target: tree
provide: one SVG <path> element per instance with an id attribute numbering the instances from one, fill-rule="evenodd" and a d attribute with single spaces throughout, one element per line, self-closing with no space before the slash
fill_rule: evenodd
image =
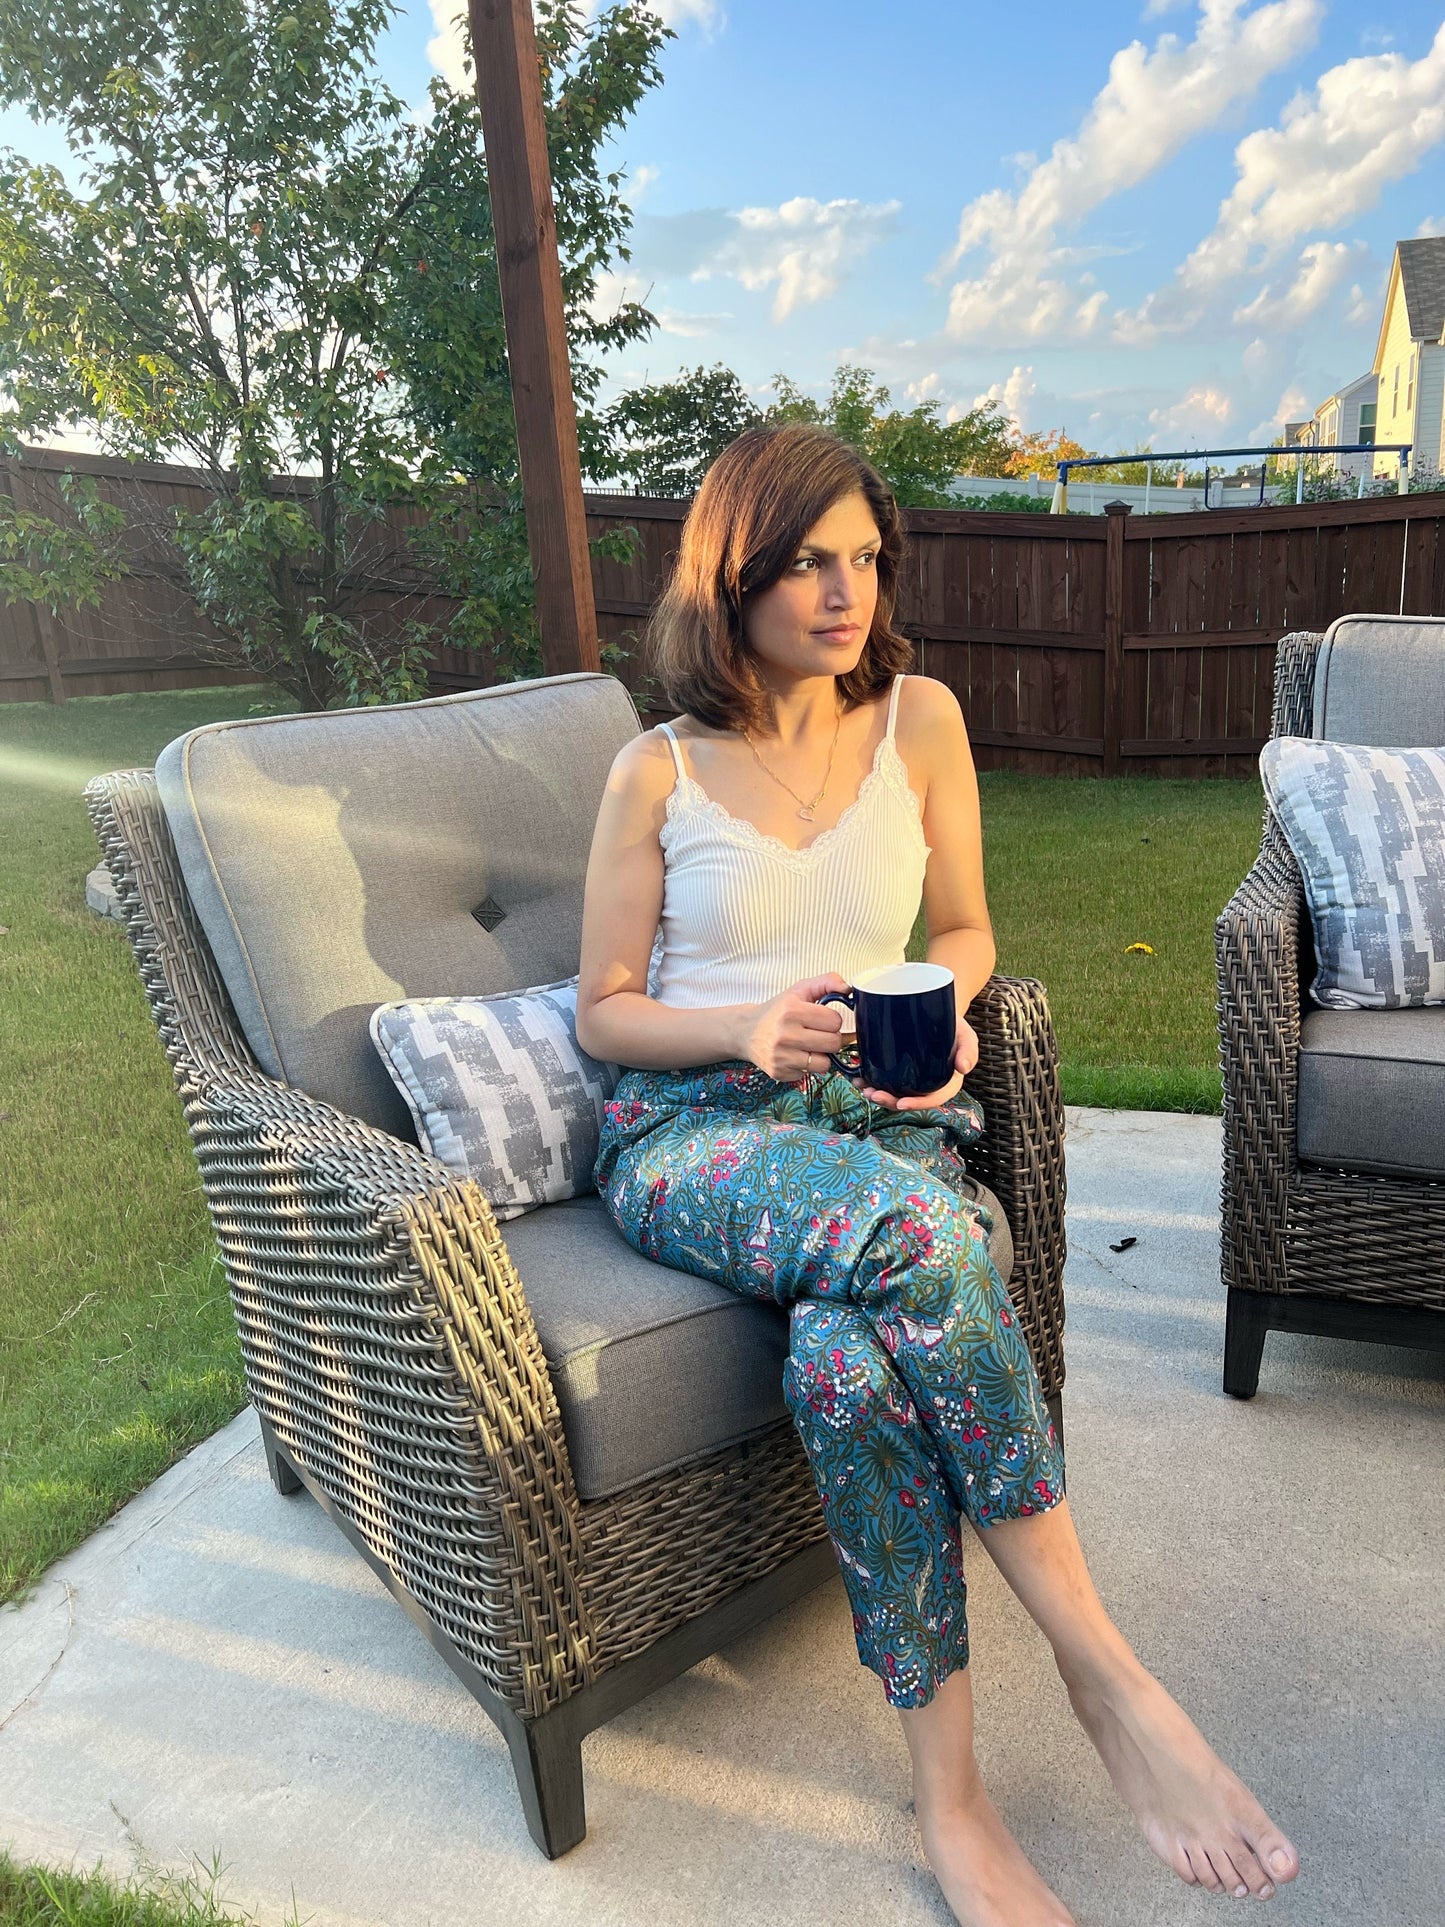
<path id="1" fill-rule="evenodd" d="M 952 500 L 951 486 L 958 473 L 1003 475 L 1010 448 L 1007 421 L 995 403 L 986 403 L 951 422 L 940 418 L 939 403 L 927 400 L 906 411 L 893 408 L 890 392 L 868 369 L 845 364 L 836 369 L 828 399 L 819 403 L 785 375 L 774 377 L 775 402 L 760 411 L 733 370 L 718 364 L 683 372 L 672 381 L 625 389 L 601 420 L 614 445 L 589 472 L 598 477 L 620 477 L 643 492 L 679 496 L 693 493 L 713 459 L 736 435 L 760 421 L 800 420 L 823 426 L 854 447 L 878 468 L 904 506 L 943 506 Z"/>
<path id="2" fill-rule="evenodd" d="M 453 640 L 487 641 L 504 628 L 503 667 L 528 668 L 530 594 L 479 112 L 437 83 L 420 122 L 375 73 L 376 41 L 392 14 L 391 0 L 298 0 L 289 12 L 248 0 L 114 0 L 105 8 L 15 0 L 0 13 L 0 98 L 58 126 L 75 154 L 82 186 L 9 152 L 0 158 L 0 432 L 29 439 L 80 423 L 121 456 L 189 461 L 215 495 L 203 514 L 175 514 L 168 529 L 176 571 L 223 639 L 218 657 L 259 670 L 309 706 L 421 694 L 436 634 L 421 610 L 440 566 L 467 598 Z M 623 247 L 630 218 L 616 173 L 603 174 L 599 150 L 657 76 L 656 54 L 668 30 L 639 6 L 613 5 L 587 26 L 574 0 L 538 0 L 538 31 L 566 286 L 584 404 L 598 379 L 584 353 L 643 334 L 652 320 L 635 302 L 600 322 L 585 313 L 599 272 Z M 385 616 L 373 615 L 378 582 L 391 591 Z"/>
<path id="3" fill-rule="evenodd" d="M 721 363 L 680 373 L 676 380 L 626 389 L 604 414 L 607 447 L 594 461 L 593 474 L 599 479 L 616 479 L 638 494 L 680 498 L 694 493 L 715 457 L 736 437 L 765 418 L 735 372 Z"/>
<path id="4" fill-rule="evenodd" d="M 1064 430 L 1025 432 L 1015 426 L 1012 431 L 1012 450 L 1007 459 L 1004 472 L 1013 476 L 1053 476 L 1060 461 L 1086 458 L 1091 451 L 1067 436 Z"/>
<path id="5" fill-rule="evenodd" d="M 823 426 L 863 454 L 887 480 L 901 506 L 948 506 L 953 500 L 952 484 L 960 474 L 997 475 L 1005 473 L 1009 450 L 1007 419 L 994 401 L 985 402 L 952 421 L 941 419 L 939 403 L 928 399 L 905 411 L 894 408 L 889 389 L 876 381 L 873 371 L 847 363 L 836 368 L 827 402 L 817 403 L 786 377 L 779 375 L 774 384 L 778 399 L 768 418 L 810 421 Z"/>

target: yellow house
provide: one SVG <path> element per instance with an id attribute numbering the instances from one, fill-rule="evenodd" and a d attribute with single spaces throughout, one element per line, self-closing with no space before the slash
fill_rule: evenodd
<path id="1" fill-rule="evenodd" d="M 1373 367 L 1378 384 L 1376 439 L 1382 443 L 1410 442 L 1412 471 L 1441 469 L 1442 415 L 1445 411 L 1445 236 L 1397 242 Z M 1375 473 L 1385 475 L 1396 473 L 1396 457 L 1381 454 L 1375 458 Z"/>

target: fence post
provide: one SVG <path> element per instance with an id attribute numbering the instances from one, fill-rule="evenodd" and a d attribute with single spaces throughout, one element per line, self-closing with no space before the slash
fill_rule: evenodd
<path id="1" fill-rule="evenodd" d="M 1125 519 L 1131 512 L 1129 503 L 1117 500 L 1105 504 L 1106 534 L 1104 601 L 1104 627 L 1105 641 L 1103 707 L 1104 776 L 1120 775 L 1123 697 L 1124 571 Z"/>

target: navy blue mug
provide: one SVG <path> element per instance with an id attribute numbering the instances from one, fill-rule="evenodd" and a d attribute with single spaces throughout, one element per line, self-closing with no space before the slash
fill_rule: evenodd
<path id="1" fill-rule="evenodd" d="M 855 1012 L 859 1061 L 856 1067 L 832 1056 L 833 1066 L 848 1075 L 860 1075 L 864 1085 L 899 1097 L 923 1095 L 939 1089 L 952 1080 L 957 1037 L 954 976 L 945 966 L 927 963 L 905 963 L 862 973 L 849 992 L 825 994 L 820 1003 L 845 1005 Z"/>

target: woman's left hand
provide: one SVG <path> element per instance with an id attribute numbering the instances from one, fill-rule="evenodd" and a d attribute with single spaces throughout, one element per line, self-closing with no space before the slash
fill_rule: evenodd
<path id="1" fill-rule="evenodd" d="M 954 1059 L 955 1075 L 937 1091 L 917 1096 L 901 1097 L 858 1083 L 859 1093 L 878 1107 L 901 1112 L 935 1107 L 946 1103 L 958 1093 L 968 1072 L 976 1065 L 979 1055 L 979 1043 L 976 1033 L 963 1017 L 958 1018 Z"/>

